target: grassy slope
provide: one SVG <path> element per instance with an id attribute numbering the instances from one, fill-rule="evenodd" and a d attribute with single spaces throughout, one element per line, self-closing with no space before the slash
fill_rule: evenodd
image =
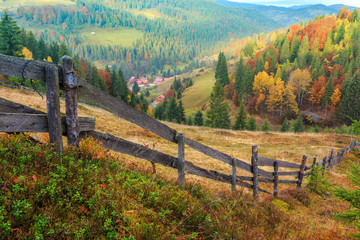
<path id="1" fill-rule="evenodd" d="M 331 147 L 339 148 L 348 144 L 351 137 L 342 135 L 322 134 L 265 133 L 255 132 L 245 132 L 203 128 L 189 127 L 166 123 L 191 138 L 246 161 L 250 163 L 251 144 L 259 144 L 259 155 L 299 163 L 302 154 L 315 155 L 321 157 L 329 153 Z M 287 214 L 279 214 L 268 209 L 275 219 L 271 219 L 268 210 L 259 210 L 257 219 L 246 211 L 247 219 L 244 223 L 252 225 L 248 221 L 268 221 L 277 222 L 277 227 L 262 226 L 255 230 L 260 233 L 254 239 L 262 239 L 264 233 L 268 239 L 284 239 L 292 237 L 307 239 L 311 236 L 315 236 L 315 239 L 325 239 L 334 234 L 344 237 L 345 232 L 350 229 L 333 220 L 332 213 L 346 208 L 347 205 L 333 198 L 323 201 L 321 197 L 311 196 L 312 204 L 307 207 L 285 200 L 289 205 L 281 203 L 280 209 Z M 109 113 L 99 109 L 79 104 L 79 114 L 85 116 L 93 116 L 97 118 L 97 130 L 107 132 L 141 144 L 148 144 L 156 149 L 175 156 L 177 152 L 177 146 L 116 117 Z M 35 94 L 22 90 L 10 90 L 4 87 L 0 87 L 0 95 L 6 99 L 25 104 L 40 110 L 45 110 L 45 101 Z M 186 147 L 186 159 L 197 165 L 229 174 L 232 169 L 227 165 L 207 157 Z M 200 185 L 207 189 L 215 195 L 224 194 L 230 194 L 230 186 L 225 184 L 187 175 L 187 183 L 190 184 L 189 188 Z M 112 153 L 112 155 L 131 165 L 137 165 L 146 170 L 151 167 L 150 163 L 120 154 Z M 344 165 L 329 175 L 334 183 L 348 185 L 343 169 L 348 165 Z M 175 170 L 157 166 L 157 172 L 159 176 L 175 182 L 178 174 Z M 237 226 L 230 224 L 230 229 L 225 231 L 251 231 L 251 227 Z M 272 185 L 261 184 L 262 188 L 272 191 Z M 262 206 L 273 208 L 268 203 L 261 202 Z M 145 212 L 141 211 L 134 219 L 140 218 Z M 286 190 L 289 185 L 280 185 L 280 189 Z M 249 174 L 238 170 L 236 174 L 245 175 Z M 270 197 L 263 194 L 264 201 Z M 130 211 L 140 206 L 136 206 L 125 211 Z M 243 218 L 245 216 L 237 213 L 235 215 Z M 170 206 L 163 203 L 162 207 L 166 208 Z M 302 231 L 302 228 L 309 228 L 309 231 Z M 64 113 L 64 105 L 62 101 L 61 106 Z M 242 189 L 243 195 L 248 191 Z M 230 207 L 228 201 L 224 206 Z M 222 221 L 229 218 L 228 214 Z M 235 211 L 245 211 L 241 208 Z M 245 235 L 239 238 L 247 239 Z M 286 211 L 282 208 L 286 205 Z M 280 236 L 280 232 L 286 235 Z M 170 190 L 164 188 L 165 192 Z M 290 213 L 290 218 L 286 217 Z M 179 221 L 179 217 L 174 221 Z M 285 171 L 290 169 L 281 169 Z"/>
<path id="2" fill-rule="evenodd" d="M 87 27 L 89 28 L 84 28 L 79 31 L 80 37 L 82 40 L 81 44 L 96 44 L 107 45 L 119 45 L 125 47 L 131 47 L 134 42 L 139 39 L 143 39 L 143 33 L 139 30 L 128 28 L 120 28 L 116 29 L 112 28 L 101 28 Z M 96 32 L 96 35 L 91 35 L 91 32 Z"/>

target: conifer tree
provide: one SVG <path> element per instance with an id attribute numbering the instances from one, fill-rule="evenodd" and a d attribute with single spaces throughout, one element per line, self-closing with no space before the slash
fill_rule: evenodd
<path id="1" fill-rule="evenodd" d="M 271 131 L 268 120 L 267 120 L 262 124 L 260 129 L 262 130 L 260 131 L 266 132 Z"/>
<path id="2" fill-rule="evenodd" d="M 171 98 L 167 108 L 166 115 L 167 115 L 167 119 L 168 121 L 173 122 L 177 120 L 179 115 L 179 109 L 177 104 L 175 98 Z"/>
<path id="3" fill-rule="evenodd" d="M 290 123 L 288 119 L 286 118 L 285 118 L 281 126 L 280 131 L 281 132 L 285 132 L 289 131 L 290 127 Z"/>
<path id="4" fill-rule="evenodd" d="M 6 11 L 3 17 L 0 22 L 0 53 L 7 55 L 14 56 L 21 56 L 22 54 L 23 45 L 21 42 L 21 33 L 20 29 L 14 20 L 9 16 L 7 12 Z"/>
<path id="5" fill-rule="evenodd" d="M 204 124 L 203 118 L 203 114 L 202 111 L 198 110 L 195 115 L 194 122 L 195 125 L 198 126 L 203 126 Z"/>
<path id="6" fill-rule="evenodd" d="M 233 127 L 234 130 L 244 130 L 246 127 L 246 116 L 245 107 L 242 101 L 239 106 L 239 110 L 237 115 L 235 125 Z"/>
<path id="7" fill-rule="evenodd" d="M 209 109 L 207 113 L 207 117 L 206 124 L 211 127 L 216 128 L 229 128 L 230 124 L 229 116 L 228 111 L 228 107 L 226 103 L 224 103 L 225 98 L 224 95 L 224 90 L 219 80 L 217 80 L 214 87 L 210 97 L 210 104 Z"/>
<path id="8" fill-rule="evenodd" d="M 305 128 L 304 125 L 303 120 L 300 114 L 299 113 L 298 117 L 294 123 L 293 128 L 293 130 L 295 133 L 300 132 L 304 132 Z"/>
<path id="9" fill-rule="evenodd" d="M 291 58 L 290 62 L 292 62 L 297 58 L 300 45 L 300 42 L 297 36 L 294 36 L 292 41 L 291 44 L 291 51 L 290 49 L 291 54 Z"/>
<path id="10" fill-rule="evenodd" d="M 252 131 L 256 131 L 257 129 L 256 120 L 252 117 L 248 120 L 247 125 L 247 130 Z"/>
<path id="11" fill-rule="evenodd" d="M 280 55 L 280 63 L 282 63 L 282 64 L 286 62 L 291 57 L 290 52 L 290 46 L 288 38 L 285 38 L 284 42 L 281 48 Z"/>
<path id="12" fill-rule="evenodd" d="M 216 80 L 220 81 L 220 83 L 223 87 L 224 86 L 229 84 L 229 77 L 227 65 L 227 61 L 225 56 L 223 52 L 221 52 L 218 57 L 218 60 L 216 68 L 215 76 Z"/>
<path id="13" fill-rule="evenodd" d="M 333 94 L 334 90 L 333 89 L 332 80 L 330 77 L 330 79 L 326 86 L 325 87 L 325 91 L 324 96 L 322 100 L 322 106 L 324 109 L 328 109 L 327 108 L 331 103 L 331 97 Z"/>
<path id="14" fill-rule="evenodd" d="M 63 42 L 61 42 L 59 50 L 59 60 L 57 61 L 61 62 L 61 58 L 66 55 L 71 56 L 71 55 L 65 43 Z"/>
<path id="15" fill-rule="evenodd" d="M 351 120 L 347 117 L 350 117 L 355 120 L 360 120 L 360 115 L 359 117 L 360 109 L 360 73 L 358 70 L 353 77 L 347 77 L 347 78 L 343 84 L 342 89 L 342 96 L 343 96 L 340 103 L 338 115 L 340 118 L 348 123 L 351 123 Z"/>
<path id="16" fill-rule="evenodd" d="M 186 122 L 185 113 L 182 101 L 181 100 L 179 101 L 178 110 L 177 123 L 184 123 Z"/>
<path id="17" fill-rule="evenodd" d="M 138 85 L 136 80 L 132 88 L 132 92 L 133 91 L 135 95 L 140 91 L 140 87 Z"/>
<path id="18" fill-rule="evenodd" d="M 195 125 L 194 124 L 194 123 L 193 119 L 191 115 L 189 115 L 186 120 L 186 125 L 191 126 Z"/>
<path id="19" fill-rule="evenodd" d="M 119 68 L 118 73 L 117 75 L 120 87 L 119 88 L 119 95 L 120 99 L 124 101 L 124 102 L 128 102 L 128 99 L 129 91 L 127 83 L 125 80 L 123 72 L 121 68 Z"/>

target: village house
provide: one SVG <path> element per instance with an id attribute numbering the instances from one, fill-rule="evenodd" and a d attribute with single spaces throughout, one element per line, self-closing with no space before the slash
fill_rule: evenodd
<path id="1" fill-rule="evenodd" d="M 163 102 L 165 100 L 165 96 L 163 95 L 161 95 L 157 97 L 156 100 L 157 103 Z"/>

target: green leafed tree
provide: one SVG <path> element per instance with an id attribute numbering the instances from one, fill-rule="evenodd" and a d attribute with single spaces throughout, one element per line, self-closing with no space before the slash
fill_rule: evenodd
<path id="1" fill-rule="evenodd" d="M 4 16 L 3 17 L 0 22 L 0 53 L 7 55 L 14 56 L 21 56 L 22 54 L 21 52 L 23 45 L 21 42 L 21 32 L 15 21 L 5 12 Z"/>
<path id="2" fill-rule="evenodd" d="M 194 124 L 197 126 L 203 126 L 204 124 L 203 115 L 202 111 L 198 110 L 195 115 L 194 120 Z"/>
<path id="3" fill-rule="evenodd" d="M 229 77 L 227 65 L 227 61 L 225 56 L 223 52 L 221 52 L 218 57 L 218 60 L 216 68 L 215 77 L 221 84 L 223 86 L 224 86 L 229 84 Z"/>
<path id="4" fill-rule="evenodd" d="M 224 89 L 221 84 L 220 81 L 216 81 L 215 85 L 211 94 L 209 110 L 207 112 L 207 117 L 206 124 L 211 127 L 216 128 L 228 128 L 230 127 L 230 123 L 227 104 L 224 102 L 225 98 L 224 93 Z"/>
<path id="5" fill-rule="evenodd" d="M 236 119 L 235 125 L 233 127 L 234 130 L 242 130 L 246 129 L 246 116 L 245 107 L 242 101 L 240 104 L 238 113 Z"/>
<path id="6" fill-rule="evenodd" d="M 342 89 L 342 96 L 343 96 L 340 103 L 338 114 L 341 119 L 349 123 L 351 123 L 350 118 L 349 120 L 348 116 L 355 120 L 360 120 L 360 115 L 359 117 L 360 111 L 360 73 L 358 70 L 352 78 L 347 78 L 343 84 Z"/>

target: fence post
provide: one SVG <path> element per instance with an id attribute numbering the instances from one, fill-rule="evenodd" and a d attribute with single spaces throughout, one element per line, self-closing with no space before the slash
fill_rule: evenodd
<path id="1" fill-rule="evenodd" d="M 63 56 L 61 60 L 62 60 L 63 79 L 65 99 L 66 111 L 66 119 L 67 133 L 68 145 L 79 147 L 79 122 L 77 110 L 77 92 L 78 84 L 77 79 L 74 73 L 73 66 L 73 59 L 69 56 Z"/>
<path id="2" fill-rule="evenodd" d="M 185 186 L 185 149 L 184 151 L 185 145 L 185 136 L 182 134 L 177 134 L 176 138 L 178 142 L 178 166 L 177 164 L 178 172 L 178 182 L 182 189 L 183 188 L 184 190 Z"/>
<path id="3" fill-rule="evenodd" d="M 322 174 L 323 176 L 326 170 L 327 157 L 326 156 L 323 158 L 322 167 Z"/>
<path id="4" fill-rule="evenodd" d="M 307 155 L 303 155 L 303 156 L 300 168 L 299 176 L 297 185 L 297 189 L 300 189 L 301 187 L 302 181 L 304 176 L 304 172 L 306 164 L 307 157 L 308 157 Z"/>
<path id="5" fill-rule="evenodd" d="M 279 178 L 278 171 L 278 163 L 276 160 L 274 163 L 274 189 L 273 196 L 276 197 L 278 196 L 278 182 Z"/>
<path id="6" fill-rule="evenodd" d="M 236 160 L 234 157 L 232 160 L 232 185 L 231 189 L 233 193 L 234 192 L 236 191 L 236 185 L 237 181 L 236 176 Z"/>
<path id="7" fill-rule="evenodd" d="M 313 158 L 313 162 L 312 166 L 315 166 L 317 158 L 315 155 Z"/>
<path id="8" fill-rule="evenodd" d="M 57 143 L 56 150 L 59 154 L 63 153 L 62 130 L 61 118 L 60 111 L 59 88 L 59 75 L 57 67 L 53 65 L 48 65 L 45 67 L 46 85 L 46 99 L 47 107 L 48 123 L 50 143 Z"/>
<path id="9" fill-rule="evenodd" d="M 252 157 L 251 162 L 252 162 L 253 180 L 253 196 L 256 198 L 258 198 L 258 150 L 257 145 L 253 145 L 252 148 Z"/>

